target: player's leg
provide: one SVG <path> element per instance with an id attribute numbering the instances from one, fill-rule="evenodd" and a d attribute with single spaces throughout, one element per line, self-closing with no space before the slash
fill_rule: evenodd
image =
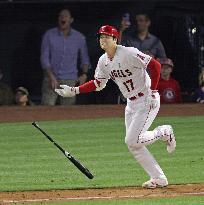
<path id="1" fill-rule="evenodd" d="M 167 142 L 167 148 L 168 152 L 172 152 L 175 148 L 175 138 L 174 136 L 172 127 L 170 125 L 166 125 L 160 126 L 151 131 L 147 131 L 151 125 L 157 114 L 159 110 L 160 106 L 160 102 L 159 93 L 158 95 L 157 93 L 156 98 L 158 102 L 158 106 L 156 108 L 152 109 L 151 110 L 150 105 L 143 103 L 139 102 L 135 102 L 135 107 L 137 108 L 130 124 L 128 128 L 128 130 L 126 130 L 126 138 L 125 140 L 127 144 L 132 146 L 132 145 L 140 147 L 146 145 L 153 144 L 156 140 L 160 139 Z"/>
<path id="2" fill-rule="evenodd" d="M 56 101 L 58 96 L 56 92 L 53 91 L 50 87 L 50 86 L 49 82 L 47 78 L 46 77 L 43 81 L 42 86 L 42 97 L 41 104 L 44 105 L 55 105 Z"/>
<path id="3" fill-rule="evenodd" d="M 167 147 L 167 151 L 168 153 L 172 153 L 175 150 L 176 146 L 176 141 L 172 126 L 170 125 L 161 125 L 163 126 L 159 126 L 154 130 L 157 134 L 157 135 L 161 140 L 166 142 Z"/>
<path id="4" fill-rule="evenodd" d="M 151 125 L 157 114 L 159 110 L 160 106 L 160 97 L 158 92 L 156 95 L 156 99 L 157 97 L 159 107 L 158 107 L 155 109 L 151 110 L 149 116 L 142 132 L 140 136 L 138 141 L 142 143 L 145 143 L 145 145 L 151 144 L 152 143 L 159 139 L 166 142 L 168 152 L 171 153 L 175 150 L 176 146 L 176 142 L 175 137 L 173 131 L 173 129 L 171 125 L 165 125 L 159 126 L 152 131 L 147 131 Z"/>
<path id="5" fill-rule="evenodd" d="M 126 141 L 129 150 L 133 155 L 134 157 L 144 169 L 148 174 L 151 178 L 166 178 L 161 168 L 154 158 L 151 154 L 143 144 L 139 144 L 138 145 L 137 140 L 133 139 L 131 143 L 130 139 L 131 141 L 131 137 L 128 142 L 128 144 L 127 142 L 127 138 Z M 133 129 L 133 132 L 137 132 L 137 129 L 141 129 L 140 126 L 141 126 L 145 123 L 141 123 L 141 121 L 144 122 L 144 120 L 139 121 L 140 118 L 141 120 L 141 114 L 139 110 L 134 113 L 128 112 L 127 109 L 125 115 L 126 133 L 127 133 L 131 130 L 133 125 L 136 129 Z M 136 147 L 135 145 L 136 143 Z"/>
<path id="6" fill-rule="evenodd" d="M 157 131 L 147 131 L 151 125 L 156 116 L 158 112 L 160 107 L 160 104 L 159 95 L 157 99 L 158 101 L 158 105 L 156 108 L 152 109 L 151 110 L 150 105 L 149 105 L 145 103 L 145 99 L 142 101 L 128 102 L 130 103 L 134 105 L 135 106 L 130 105 L 130 107 L 134 107 L 136 109 L 132 110 L 132 114 L 133 113 L 132 117 L 131 122 L 129 125 L 128 129 L 126 129 L 126 136 L 125 141 L 127 145 L 135 146 L 140 147 L 146 145 L 151 144 L 160 138 L 157 135 Z"/>
<path id="7" fill-rule="evenodd" d="M 143 140 L 145 139 L 148 143 L 149 144 L 157 140 L 154 136 L 154 131 L 150 131 L 146 132 L 146 130 L 150 127 L 158 112 L 159 108 L 159 101 L 158 103 L 158 107 L 153 110 L 147 110 L 147 108 L 144 103 L 142 103 L 138 102 L 135 111 L 130 115 L 131 111 L 129 113 L 127 108 L 125 117 L 127 118 L 126 123 L 126 142 L 130 151 L 136 159 L 148 174 L 149 175 L 151 179 L 157 179 L 156 183 L 151 181 L 151 183 L 148 188 L 155 188 L 159 186 L 165 186 L 169 183 L 168 182 L 161 168 L 154 158 L 144 145 L 145 145 L 145 143 L 141 143 L 140 139 L 137 137 L 141 135 Z M 145 132 L 146 136 L 142 136 Z"/>
<path id="8" fill-rule="evenodd" d="M 150 180 L 142 184 L 144 185 L 141 185 L 145 188 L 149 188 L 164 187 L 168 185 L 168 182 L 166 177 L 162 169 L 157 162 L 153 156 L 148 150 L 145 146 L 141 147 L 134 147 L 128 146 L 128 148 L 129 150 L 137 161 L 150 177 Z"/>

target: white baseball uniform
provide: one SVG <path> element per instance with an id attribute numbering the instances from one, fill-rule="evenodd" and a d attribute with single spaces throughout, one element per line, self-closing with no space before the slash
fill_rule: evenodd
<path id="1" fill-rule="evenodd" d="M 165 176 L 162 170 L 154 158 L 145 146 L 154 142 L 160 138 L 157 130 L 147 131 L 151 125 L 157 114 L 159 110 L 160 104 L 160 97 L 158 93 L 155 94 L 156 98 L 158 104 L 156 108 L 152 109 L 151 110 L 149 98 L 150 100 L 151 91 L 150 87 L 151 85 L 151 81 L 149 76 L 146 70 L 147 66 L 151 59 L 151 57 L 141 52 L 137 49 L 132 47 L 125 47 L 117 44 L 117 49 L 114 58 L 110 60 L 106 53 L 101 56 L 98 63 L 95 73 L 95 85 L 98 91 L 104 88 L 107 82 L 110 78 L 118 85 L 121 92 L 127 99 L 127 105 L 125 111 L 125 118 L 126 132 L 125 141 L 130 151 L 136 159 L 148 174 L 152 178 L 164 178 Z"/>

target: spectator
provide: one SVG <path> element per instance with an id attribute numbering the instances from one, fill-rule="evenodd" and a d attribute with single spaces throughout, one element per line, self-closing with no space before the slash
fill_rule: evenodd
<path id="1" fill-rule="evenodd" d="M 44 34 L 41 47 L 41 61 L 42 67 L 44 71 L 44 78 L 42 88 L 42 104 L 47 105 L 55 105 L 57 100 L 57 95 L 54 91 L 54 89 L 59 87 L 60 84 L 63 84 L 71 86 L 75 86 L 78 81 L 80 85 L 86 81 L 87 77 L 87 73 L 89 65 L 89 60 L 86 41 L 85 36 L 71 27 L 72 22 L 74 20 L 69 9 L 65 8 L 59 12 L 58 21 L 58 27 L 53 28 L 49 30 Z M 63 105 L 74 104 L 75 99 L 67 98 L 60 98 L 59 104 Z M 82 70 L 81 74 L 78 79 L 78 70 L 77 66 L 78 62 L 78 56 L 80 57 L 80 61 Z"/>
<path id="2" fill-rule="evenodd" d="M 166 57 L 166 55 L 164 47 L 162 43 L 159 38 L 150 33 L 149 32 L 149 28 L 151 24 L 151 20 L 147 14 L 141 13 L 142 14 L 137 14 L 135 18 L 135 24 L 132 30 L 128 29 L 130 25 L 123 17 L 122 19 L 120 29 L 120 38 L 119 43 L 120 43 L 125 46 L 133 47 L 137 48 L 144 53 L 145 53 L 155 58 L 162 58 Z M 126 32 L 123 31 L 127 30 L 126 31 Z"/>
<path id="3" fill-rule="evenodd" d="M 123 13 L 122 19 L 120 23 L 119 35 L 118 42 L 120 44 L 122 40 L 123 34 L 123 32 L 129 29 L 131 25 L 130 16 L 130 14 L 129 13 L 125 13 L 124 15 Z"/>
<path id="4" fill-rule="evenodd" d="M 163 59 L 159 59 L 159 61 L 161 64 L 161 72 L 160 79 L 158 85 L 158 91 L 160 95 L 161 101 L 161 103 L 181 103 L 182 100 L 181 95 L 180 86 L 178 82 L 179 81 L 177 81 L 171 77 L 171 75 L 174 66 L 172 60 L 168 58 L 161 58 Z"/>
<path id="5" fill-rule="evenodd" d="M 15 104 L 21 106 L 34 105 L 30 99 L 29 93 L 27 89 L 23 87 L 19 87 L 16 89 L 15 96 Z"/>
<path id="6" fill-rule="evenodd" d="M 199 88 L 196 89 L 195 94 L 195 101 L 199 103 L 204 103 L 204 82 L 202 82 Z"/>
<path id="7" fill-rule="evenodd" d="M 14 97 L 14 95 L 10 86 L 4 82 L 3 81 L 3 72 L 0 68 L 0 105 L 12 105 Z"/>
<path id="8" fill-rule="evenodd" d="M 202 68 L 202 70 L 200 74 L 199 75 L 199 84 L 201 87 L 201 85 L 204 81 L 204 68 Z"/>

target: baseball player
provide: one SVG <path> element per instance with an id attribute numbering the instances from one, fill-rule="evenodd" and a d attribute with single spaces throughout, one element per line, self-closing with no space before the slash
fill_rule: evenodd
<path id="1" fill-rule="evenodd" d="M 160 68 L 161 66 L 159 62 L 147 55 L 141 52 L 136 48 L 117 45 L 117 41 L 119 34 L 115 28 L 109 25 L 106 25 L 99 28 L 98 35 L 100 46 L 105 52 L 99 59 L 95 74 L 94 79 L 78 87 L 70 87 L 66 85 L 60 85 L 60 88 L 55 90 L 58 94 L 64 97 L 72 97 L 80 93 L 86 93 L 94 91 L 100 91 L 105 87 L 108 80 L 111 79 L 118 85 L 121 92 L 127 100 L 127 105 L 125 111 L 125 120 L 126 132 L 125 141 L 129 150 L 133 155 L 134 157 L 150 177 L 150 180 L 141 185 L 145 188 L 151 188 L 164 187 L 168 185 L 167 178 L 159 165 L 146 147 L 148 145 L 153 143 L 158 140 L 164 141 L 167 145 L 167 150 L 170 154 L 175 150 L 176 142 L 172 127 L 169 125 L 163 125 L 156 128 L 152 131 L 148 131 L 159 110 L 160 104 L 160 97 L 156 89 L 160 75 Z M 151 80 L 146 70 L 147 66 L 150 70 Z"/>

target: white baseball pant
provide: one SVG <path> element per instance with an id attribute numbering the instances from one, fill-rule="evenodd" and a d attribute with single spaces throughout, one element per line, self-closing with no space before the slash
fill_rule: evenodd
<path id="1" fill-rule="evenodd" d="M 159 110 L 160 106 L 160 97 L 158 93 L 156 93 L 156 97 L 158 104 L 157 108 L 151 109 L 147 99 L 149 95 L 145 95 L 133 101 L 128 100 L 127 105 L 125 111 L 125 116 L 126 134 L 125 141 L 127 145 L 129 150 L 133 155 L 134 157 L 144 169 L 148 174 L 152 178 L 164 178 L 165 176 L 161 168 L 152 155 L 145 146 L 151 144 L 160 138 L 159 137 L 156 130 L 151 131 L 147 131 L 151 125 L 157 114 Z"/>

